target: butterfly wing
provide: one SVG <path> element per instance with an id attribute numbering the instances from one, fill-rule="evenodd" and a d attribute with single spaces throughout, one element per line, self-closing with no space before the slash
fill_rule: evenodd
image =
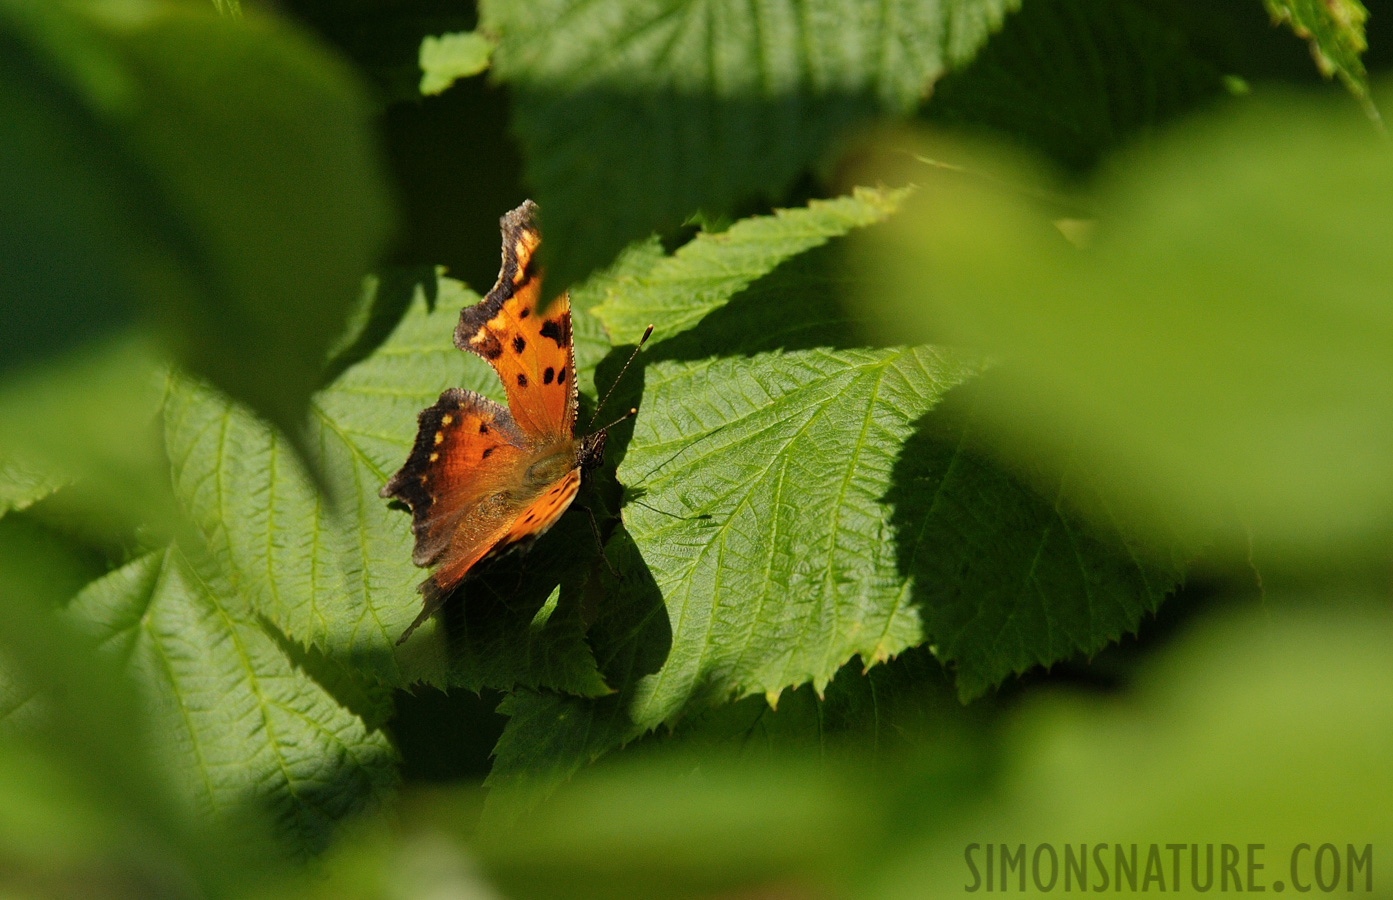
<path id="1" fill-rule="evenodd" d="M 406 464 L 381 488 L 381 497 L 399 499 L 411 507 L 414 541 L 413 562 L 419 566 L 437 565 L 434 573 L 418 587 L 425 600 L 420 614 L 399 640 L 400 644 L 439 607 L 445 596 L 481 561 L 529 544 L 558 520 L 578 492 L 581 472 L 573 467 L 552 483 L 537 483 L 528 475 L 557 453 L 537 453 L 504 408 L 475 393 L 452 388 L 442 393 L 437 403 L 419 413 L 417 438 Z"/>
<path id="2" fill-rule="evenodd" d="M 528 200 L 502 218 L 503 262 L 498 280 L 483 301 L 463 310 L 453 338 L 457 347 L 473 352 L 489 362 L 502 380 L 510 410 L 519 428 L 534 441 L 544 443 L 572 439 L 577 406 L 569 298 L 566 294 L 552 302 L 542 314 L 541 275 L 533 261 L 540 239 L 535 223 L 536 205 Z"/>

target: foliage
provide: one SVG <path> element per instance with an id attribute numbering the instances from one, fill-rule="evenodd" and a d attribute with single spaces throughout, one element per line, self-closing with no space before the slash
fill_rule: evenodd
<path id="1" fill-rule="evenodd" d="M 890 277 L 873 293 L 895 334 L 965 343 L 1011 358 L 981 403 L 1003 451 L 1066 464 L 1080 441 L 1093 449 L 1095 477 L 1139 528 L 1180 527 L 1202 535 L 1231 516 L 1271 541 L 1308 552 L 1344 546 L 1381 535 L 1393 497 L 1383 461 L 1393 449 L 1393 424 L 1378 410 L 1393 381 L 1382 346 L 1392 324 L 1377 287 L 1392 277 L 1383 248 L 1393 231 L 1381 193 L 1393 187 L 1387 148 L 1357 116 L 1295 99 L 1253 103 L 1240 112 L 1194 123 L 1126 160 L 1071 203 L 1094 213 L 1088 244 L 1080 251 L 1051 224 L 1060 208 L 1011 189 L 997 192 L 943 170 L 923 170 L 923 203 L 904 217 L 875 266 Z M 1321 198 L 1318 206 L 1290 203 L 1285 194 Z M 1041 415 L 1056 423 L 1052 435 L 1028 420 Z M 1024 184 L 1032 175 L 1011 168 L 1007 183 Z M 897 265 L 912 248 L 927 264 Z"/>
<path id="2" fill-rule="evenodd" d="M 1369 120 L 1362 6 L 1266 2 L 1240 14 L 1174 0 L 940 0 L 936 2 L 623 0 L 482 2 L 477 14 L 430 3 L 200 0 L 0 0 L 0 261 L 11 297 L 0 312 L 0 895 L 21 896 L 898 896 L 959 890 L 968 842 L 1248 840 L 1389 838 L 1377 749 L 1389 743 L 1387 331 L 1388 154 Z M 570 513 L 528 553 L 493 563 L 404 644 L 397 640 L 420 609 L 408 514 L 378 493 L 413 445 L 417 413 L 452 386 L 503 399 L 493 370 L 449 341 L 460 309 L 478 301 L 497 259 L 497 233 L 468 245 L 458 279 L 418 251 L 427 191 L 403 173 L 426 162 L 503 200 L 451 209 L 457 220 L 490 220 L 530 195 L 541 205 L 548 292 L 571 288 L 582 422 L 638 413 L 610 428 L 605 460 Z M 496 744 L 474 781 L 431 791 L 412 781 L 411 710 L 439 691 L 484 693 L 458 727 Z M 477 172 L 444 136 L 461 122 L 511 164 Z M 1060 693 L 1050 668 L 1120 687 L 1117 698 Z M 1194 628 L 1195 571 L 1229 619 Z M 412 215 L 387 262 L 391 190 Z M 1308 96 L 1272 84 L 1298 60 Z M 514 139 L 479 126 L 508 113 Z M 1268 617 L 1250 614 L 1255 582 Z"/>
<path id="3" fill-rule="evenodd" d="M 474 31 L 442 35 L 438 37 L 428 36 L 421 43 L 419 61 L 422 76 L 419 88 L 421 95 L 440 94 L 457 80 L 479 74 L 487 68 L 494 45 L 486 36 Z"/>
<path id="4" fill-rule="evenodd" d="M 1263 0 L 1274 20 L 1288 24 L 1295 33 L 1309 42 L 1313 57 L 1323 74 L 1338 76 L 1357 96 L 1368 96 L 1368 82 L 1362 56 L 1367 47 L 1365 28 L 1368 12 L 1359 0 L 1341 0 L 1318 3 L 1307 0 Z"/>

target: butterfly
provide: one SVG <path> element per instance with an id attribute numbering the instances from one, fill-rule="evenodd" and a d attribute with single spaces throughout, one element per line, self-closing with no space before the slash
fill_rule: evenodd
<path id="1" fill-rule="evenodd" d="M 424 609 L 398 640 L 399 645 L 440 607 L 448 594 L 486 562 L 513 550 L 524 551 L 559 520 L 577 495 L 583 478 L 602 463 L 608 427 L 582 436 L 575 435 L 578 404 L 569 297 L 566 293 L 542 308 L 541 273 L 533 261 L 541 239 L 536 224 L 536 206 L 530 199 L 501 218 L 502 263 L 497 282 L 480 303 L 463 308 L 453 338 L 456 347 L 476 354 L 489 363 L 502 381 L 508 408 L 471 391 L 451 387 L 418 415 L 418 434 L 405 464 L 384 484 L 379 496 L 404 502 L 412 512 L 413 564 L 435 569 L 419 587 Z"/>

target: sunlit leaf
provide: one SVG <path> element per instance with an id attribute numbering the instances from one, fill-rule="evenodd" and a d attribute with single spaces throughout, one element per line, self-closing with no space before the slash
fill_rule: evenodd
<path id="1" fill-rule="evenodd" d="M 848 232 L 883 220 L 897 208 L 907 192 L 859 189 L 852 195 L 825 201 L 814 200 L 806 207 L 778 210 L 773 215 L 742 219 L 721 233 L 701 233 L 668 257 L 652 241 L 635 245 L 613 267 L 595 276 L 576 292 L 576 304 L 586 306 L 604 324 L 615 343 L 635 343 L 649 323 L 655 325 L 660 339 L 668 339 L 696 325 L 706 314 L 723 305 L 732 296 L 789 259 Z"/>
<path id="2" fill-rule="evenodd" d="M 457 80 L 479 74 L 487 68 L 495 43 L 485 35 L 475 32 L 463 32 L 425 37 L 420 45 L 419 62 L 422 75 L 419 91 L 424 95 L 440 94 Z"/>

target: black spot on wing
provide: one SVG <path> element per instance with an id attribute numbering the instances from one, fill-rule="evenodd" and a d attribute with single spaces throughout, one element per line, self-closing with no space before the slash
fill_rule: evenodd
<path id="1" fill-rule="evenodd" d="M 515 352 L 520 354 L 526 349 L 526 340 L 521 336 L 515 336 L 512 342 L 512 345 Z"/>
<path id="2" fill-rule="evenodd" d="M 555 371 L 553 367 L 548 367 L 544 370 L 543 377 L 543 383 L 548 385 L 552 383 L 555 378 Z"/>
<path id="3" fill-rule="evenodd" d="M 565 383 L 566 377 L 566 370 L 562 369 L 557 375 L 556 381 L 558 385 Z"/>
<path id="4" fill-rule="evenodd" d="M 519 372 L 516 377 L 518 386 L 524 388 L 528 386 L 528 381 L 525 374 Z"/>
<path id="5" fill-rule="evenodd" d="M 550 319 L 543 324 L 540 330 L 541 335 L 551 339 L 559 346 L 564 346 L 569 336 L 565 333 L 569 330 L 563 319 Z"/>
<path id="6" fill-rule="evenodd" d="M 502 260 L 498 280 L 481 302 L 463 309 L 454 333 L 454 342 L 457 348 L 475 353 L 491 361 L 501 355 L 502 347 L 492 335 L 476 344 L 470 342 L 501 310 L 505 303 L 524 287 L 533 275 L 531 271 L 532 253 L 522 263 L 525 277 L 519 279 L 519 262 L 517 248 L 521 235 L 529 231 L 535 233 L 536 204 L 528 200 L 501 218 L 500 225 L 502 236 Z M 530 310 L 525 308 L 518 313 L 521 318 L 530 315 Z"/>

